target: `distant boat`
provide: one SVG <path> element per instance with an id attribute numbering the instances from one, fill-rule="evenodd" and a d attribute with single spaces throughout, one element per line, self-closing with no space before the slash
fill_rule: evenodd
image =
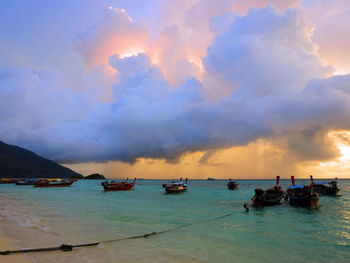
<path id="1" fill-rule="evenodd" d="M 313 208 L 318 207 L 319 201 L 319 195 L 318 193 L 314 191 L 313 185 L 295 185 L 295 183 L 294 176 L 291 176 L 292 184 L 287 190 L 286 200 L 288 198 L 291 205 L 300 206 L 311 207 Z"/>
<path id="2" fill-rule="evenodd" d="M 264 206 L 269 206 L 276 205 L 280 204 L 283 197 L 284 197 L 285 193 L 279 184 L 280 177 L 278 175 L 276 178 L 276 185 L 266 190 L 263 190 L 259 188 L 255 189 L 255 194 L 253 198 L 252 197 L 251 202 L 244 204 L 245 209 L 248 211 L 250 206 L 257 206 L 255 207 Z"/>
<path id="3" fill-rule="evenodd" d="M 339 195 L 340 190 L 337 185 L 337 181 L 334 180 L 329 182 L 314 182 L 312 175 L 310 175 L 311 180 L 311 184 L 315 192 L 319 193 L 321 195 L 334 195 L 332 196 Z"/>
<path id="4" fill-rule="evenodd" d="M 134 189 L 135 184 L 136 180 L 136 177 L 133 182 L 134 183 L 127 183 L 128 179 L 127 177 L 126 181 L 121 181 L 123 182 L 117 181 L 106 181 L 101 183 L 105 191 L 125 191 Z"/>
<path id="5" fill-rule="evenodd" d="M 176 182 L 172 181 L 171 184 L 164 184 L 162 185 L 164 189 L 165 187 L 165 193 L 169 194 L 174 193 L 178 193 L 183 192 L 187 190 L 187 184 L 188 178 L 185 179 L 185 184 L 182 180 L 182 178 L 180 178 L 180 181 Z"/>
<path id="6" fill-rule="evenodd" d="M 227 184 L 227 188 L 230 190 L 238 190 L 238 188 L 239 184 L 237 182 L 233 181 L 230 179 L 229 178 L 229 182 Z"/>
<path id="7" fill-rule="evenodd" d="M 208 180 L 215 180 L 215 178 L 210 177 L 208 178 L 206 179 Z"/>
<path id="8" fill-rule="evenodd" d="M 36 181 L 33 186 L 36 187 L 68 187 L 72 185 L 76 180 L 76 179 L 71 180 L 63 179 L 56 179 L 52 180 L 48 179 L 40 179 Z"/>
<path id="9" fill-rule="evenodd" d="M 17 182 L 19 180 L 17 179 L 5 178 L 1 178 L 0 180 L 0 184 L 12 184 Z"/>
<path id="10" fill-rule="evenodd" d="M 34 178 L 29 178 L 31 179 L 24 179 L 16 182 L 16 185 L 34 185 L 35 183 L 38 179 Z"/>

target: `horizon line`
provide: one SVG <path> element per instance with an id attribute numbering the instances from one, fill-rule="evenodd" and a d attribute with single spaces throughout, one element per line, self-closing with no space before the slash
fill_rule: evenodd
<path id="1" fill-rule="evenodd" d="M 233 178 L 212 178 L 215 180 L 258 180 L 275 180 L 276 178 Z M 136 180 L 179 180 L 179 178 L 136 178 Z M 314 178 L 314 180 L 350 180 L 350 178 Z M 207 180 L 210 181 L 210 179 L 208 180 L 208 178 L 196 178 L 190 179 L 192 178 L 187 178 L 189 180 Z M 100 179 L 103 180 L 122 179 L 127 179 L 125 178 L 108 178 L 104 179 Z M 310 180 L 310 178 L 295 178 L 295 180 Z M 280 178 L 280 180 L 292 180 L 289 178 Z M 185 179 L 187 179 L 186 178 L 182 178 Z"/>

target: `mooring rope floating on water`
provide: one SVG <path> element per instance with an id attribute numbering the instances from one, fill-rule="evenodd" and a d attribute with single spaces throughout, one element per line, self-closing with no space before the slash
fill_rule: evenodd
<path id="1" fill-rule="evenodd" d="M 62 246 L 31 249 L 11 250 L 4 251 L 0 251 L 0 255 L 7 255 L 19 253 L 27 253 L 40 252 L 61 251 L 67 252 L 73 250 L 73 248 L 85 247 L 94 246 L 98 246 L 99 244 L 106 243 L 116 242 L 126 240 L 142 238 L 147 238 L 154 235 L 161 234 L 177 230 L 186 227 L 197 224 L 201 224 L 201 223 L 219 220 L 232 215 L 234 214 L 230 213 L 215 218 L 199 221 L 182 225 L 178 227 L 172 228 L 157 232 L 146 233 L 146 234 L 128 237 L 116 239 L 102 241 L 98 242 L 81 244 L 73 245 L 62 244 Z"/>

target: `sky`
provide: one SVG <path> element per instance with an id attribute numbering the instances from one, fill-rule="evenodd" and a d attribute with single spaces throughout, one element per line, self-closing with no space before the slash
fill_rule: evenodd
<path id="1" fill-rule="evenodd" d="M 0 141 L 26 148 L 86 175 L 97 172 L 112 178 L 138 177 L 147 178 L 174 178 L 178 177 L 201 178 L 272 178 L 278 175 L 284 178 L 294 175 L 301 178 L 313 174 L 315 178 L 349 177 L 350 158 L 350 6 L 347 0 L 166 0 L 77 0 L 73 1 L 53 0 L 2 0 L 0 7 Z"/>

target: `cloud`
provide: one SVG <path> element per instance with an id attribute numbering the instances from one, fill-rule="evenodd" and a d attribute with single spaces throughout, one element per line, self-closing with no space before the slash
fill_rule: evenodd
<path id="1" fill-rule="evenodd" d="M 75 43 L 76 50 L 83 56 L 87 64 L 94 65 L 109 61 L 108 57 L 116 53 L 122 54 L 132 52 L 136 50 L 142 50 L 145 44 L 144 43 L 147 38 L 147 30 L 137 23 L 127 14 L 125 10 L 112 7 L 110 7 L 105 10 L 101 19 L 90 26 L 85 32 L 78 34 Z"/>
<path id="2" fill-rule="evenodd" d="M 163 29 L 160 35 L 147 51 L 147 52 L 152 59 L 161 69 L 163 73 L 165 78 L 173 85 L 179 85 L 184 82 L 187 77 L 199 77 L 200 75 L 198 65 L 188 59 L 192 53 L 191 49 L 188 44 L 184 40 L 184 34 L 177 25 L 171 25 Z"/>
<path id="3" fill-rule="evenodd" d="M 191 76 L 201 79 L 201 74 L 203 70 L 202 59 L 206 54 L 206 49 L 211 43 L 217 31 L 213 30 L 215 26 L 213 26 L 211 20 L 217 17 L 222 17 L 229 13 L 234 12 L 237 14 L 245 15 L 250 8 L 255 7 L 263 7 L 271 4 L 282 10 L 295 5 L 298 1 L 293 0 L 289 1 L 272 0 L 264 1 L 259 0 L 239 1 L 217 0 L 218 1 L 202 0 L 172 1 L 161 2 L 158 8 L 151 9 L 157 13 L 152 18 L 148 18 L 151 22 L 149 28 L 153 36 L 150 47 L 145 51 L 151 58 L 152 62 L 156 63 L 162 70 L 166 79 L 172 84 L 179 85 L 186 77 Z M 224 30 L 222 20 L 216 29 Z"/>
<path id="4" fill-rule="evenodd" d="M 350 10 L 349 2 L 346 0 L 329 1 L 321 0 L 319 1 L 311 0 L 309 1 L 303 1 L 302 6 L 309 18 L 315 25 L 315 31 L 312 39 L 318 46 L 318 52 L 322 60 L 327 63 L 332 64 L 336 72 L 343 73 L 350 73 L 350 55 L 347 48 L 350 46 L 350 29 L 348 25 L 350 24 L 350 18 L 349 14 Z"/>
<path id="5" fill-rule="evenodd" d="M 202 74 L 203 78 L 195 78 L 198 69 L 190 59 L 191 48 L 182 47 L 182 36 L 188 32 L 179 25 L 171 25 L 166 27 L 152 45 L 159 47 L 159 62 L 153 65 L 151 51 L 127 57 L 122 56 L 132 48 L 144 47 L 147 31 L 120 9 L 108 9 L 101 21 L 94 24 L 76 39 L 76 48 L 93 67 L 85 78 L 86 88 L 79 91 L 66 84 L 64 77 L 54 70 L 33 70 L 28 68 L 0 71 L 0 137 L 7 142 L 26 147 L 56 161 L 76 163 L 88 161 L 102 162 L 116 160 L 132 163 L 139 158 L 162 158 L 172 161 L 189 152 L 209 151 L 201 160 L 206 163 L 215 150 L 236 146 L 243 146 L 261 139 L 267 140 L 282 139 L 275 144 L 283 146 L 298 160 L 329 159 L 338 154 L 326 136 L 328 131 L 338 129 L 349 129 L 349 116 L 350 75 L 328 77 L 331 69 L 317 58 L 317 48 L 311 39 L 313 28 L 301 10 L 297 9 L 280 10 L 272 6 L 263 8 L 253 8 L 248 13 L 216 11 L 202 19 L 207 23 L 203 28 L 210 31 L 212 38 L 208 44 L 201 44 L 204 51 Z M 111 94 L 112 98 L 105 98 L 103 94 Z"/>
<path id="6" fill-rule="evenodd" d="M 204 62 L 210 78 L 219 79 L 227 86 L 235 87 L 237 82 L 242 87 L 237 91 L 242 96 L 263 96 L 271 94 L 295 92 L 302 90 L 310 79 L 323 77 L 330 70 L 317 59 L 316 48 L 310 39 L 312 27 L 307 22 L 302 12 L 294 8 L 282 13 L 271 7 L 262 9 L 253 9 L 245 16 L 237 17 L 231 27 L 224 33 L 215 38 L 212 45 L 208 49 Z"/>
<path id="7" fill-rule="evenodd" d="M 54 70 L 38 70 L 27 68 L 19 68 L 15 69 L 2 70 L 0 73 L 0 137 L 4 140 L 34 150 L 46 156 L 54 156 L 64 151 L 65 146 L 65 142 L 77 140 L 76 133 L 71 134 L 70 132 L 75 129 L 92 109 L 96 102 L 84 96 L 79 92 L 65 87 L 63 76 L 58 72 Z"/>

